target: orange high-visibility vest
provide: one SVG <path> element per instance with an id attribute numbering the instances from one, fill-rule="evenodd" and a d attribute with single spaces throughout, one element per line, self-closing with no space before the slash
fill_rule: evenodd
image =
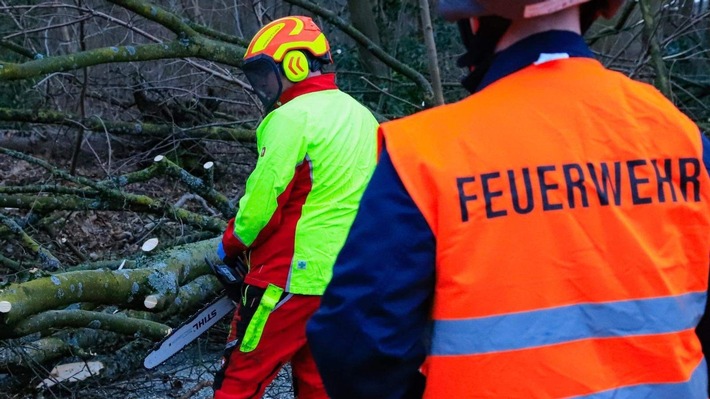
<path id="1" fill-rule="evenodd" d="M 695 328 L 703 313 L 708 285 L 710 238 L 710 182 L 703 166 L 700 130 L 653 88 L 603 68 L 596 60 L 573 57 L 530 66 L 496 82 L 466 100 L 381 125 L 388 151 L 405 187 L 436 236 L 436 274 L 431 351 L 421 370 L 428 377 L 424 398 L 707 398 L 707 370 Z"/>

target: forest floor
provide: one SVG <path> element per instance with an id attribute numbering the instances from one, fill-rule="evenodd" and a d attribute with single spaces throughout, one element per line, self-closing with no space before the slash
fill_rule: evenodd
<path id="1" fill-rule="evenodd" d="M 213 397 L 212 383 L 219 366 L 228 328 L 227 317 L 201 337 L 165 363 L 151 370 L 135 367 L 129 372 L 108 380 L 99 376 L 76 382 L 59 384 L 49 389 L 34 388 L 50 373 L 43 367 L 31 368 L 34 374 L 29 383 L 19 387 L 17 392 L 0 391 L 0 399 L 38 399 L 61 398 L 96 399 L 203 399 Z M 88 261 L 120 259 L 139 252 L 141 244 L 148 238 L 158 236 L 162 239 L 178 238 L 185 233 L 181 225 L 173 221 L 151 215 L 131 212 L 112 212 L 70 211 L 49 231 L 28 229 L 28 233 L 52 250 L 62 263 L 69 266 Z M 243 146 L 220 147 L 211 153 L 220 161 L 220 172 L 215 178 L 215 187 L 231 198 L 238 199 L 243 191 L 244 183 L 255 162 L 255 153 Z M 0 185 L 15 186 L 52 185 L 60 180 L 41 168 L 9 157 L 0 157 Z M 130 191 L 175 203 L 185 195 L 185 188 L 172 179 L 160 179 L 131 187 Z M 288 365 L 268 388 L 265 399 L 293 399 Z M 67 159 L 53 154 L 45 154 L 36 149 L 53 147 L 46 143 L 14 149 L 49 161 L 63 170 L 69 165 Z M 78 175 L 100 180 L 106 176 L 105 162 L 103 168 L 97 166 L 98 162 L 83 162 L 77 169 Z M 11 240 L 0 239 L 0 253 L 11 259 L 20 259 L 26 256 L 21 246 Z M 0 267 L 0 287 L 16 280 L 16 274 Z M 0 383 L 14 379 L 14 375 L 25 371 L 0 369 Z M 28 212 L 5 207 L 4 212 L 21 220 Z M 120 162 L 115 160 L 112 167 L 119 173 L 138 169 L 136 167 L 117 167 Z M 196 212 L 208 213 L 196 202 L 188 202 L 186 206 Z M 0 139 L 0 145 L 8 145 Z"/>
<path id="2" fill-rule="evenodd" d="M 63 398 L 96 399 L 209 399 L 213 397 L 212 383 L 220 365 L 226 332 L 228 316 L 201 337 L 164 363 L 150 370 L 139 367 L 110 381 L 97 377 L 74 383 L 64 383 L 45 390 L 36 390 L 31 394 L 0 393 L 0 399 L 56 399 Z M 293 390 L 291 385 L 290 370 L 288 364 L 279 374 L 266 391 L 264 399 L 294 399 Z"/>

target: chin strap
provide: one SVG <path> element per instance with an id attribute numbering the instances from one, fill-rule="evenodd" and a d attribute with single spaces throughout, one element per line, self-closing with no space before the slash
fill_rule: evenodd
<path id="1" fill-rule="evenodd" d="M 484 16 L 474 19 L 464 19 L 457 21 L 460 35 L 467 52 L 458 58 L 457 63 L 458 67 L 465 67 L 469 69 L 469 73 L 460 83 L 471 93 L 475 92 L 490 67 L 495 54 L 495 48 L 501 38 L 510 25 L 511 21 L 507 19 L 497 16 Z"/>

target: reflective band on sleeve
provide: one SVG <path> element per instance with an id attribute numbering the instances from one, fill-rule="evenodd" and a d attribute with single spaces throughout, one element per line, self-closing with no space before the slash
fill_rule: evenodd
<path id="1" fill-rule="evenodd" d="M 240 352 L 251 352 L 256 348 L 260 340 L 265 325 L 270 314 L 278 302 L 283 292 L 283 289 L 275 285 L 269 284 L 261 299 L 260 303 L 249 324 L 240 347 Z"/>

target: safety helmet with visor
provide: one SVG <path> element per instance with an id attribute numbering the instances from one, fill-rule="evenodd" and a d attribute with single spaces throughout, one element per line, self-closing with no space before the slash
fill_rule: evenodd
<path id="1" fill-rule="evenodd" d="M 268 112 L 274 105 L 281 95 L 283 88 L 281 76 L 285 76 L 290 81 L 295 83 L 304 80 L 308 75 L 310 71 L 318 70 L 324 64 L 332 63 L 329 43 L 320 29 L 308 16 L 289 16 L 275 20 L 260 29 L 252 39 L 245 53 L 242 69 L 256 94 Z"/>

